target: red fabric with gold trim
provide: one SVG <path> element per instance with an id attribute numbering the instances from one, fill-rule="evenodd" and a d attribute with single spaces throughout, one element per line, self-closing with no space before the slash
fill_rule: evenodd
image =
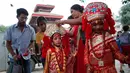
<path id="1" fill-rule="evenodd" d="M 96 18 L 103 17 L 105 16 L 103 15 L 107 14 L 107 11 L 108 7 L 105 3 L 99 2 L 93 2 L 89 4 L 88 4 L 86 8 L 85 9 L 85 13 L 88 21 L 90 21 Z"/>
<path id="2" fill-rule="evenodd" d="M 86 37 L 88 40 L 91 36 L 92 31 L 92 27 L 90 23 L 89 25 L 89 21 L 92 21 L 96 19 L 100 18 L 104 19 L 104 30 L 109 30 L 111 34 L 114 34 L 115 32 L 114 25 L 115 23 L 112 17 L 111 9 L 109 8 L 108 7 L 105 3 L 101 2 L 93 2 L 89 4 L 88 4 L 86 8 L 85 9 L 82 19 L 82 27 L 83 31 L 87 32 L 86 33 Z"/>

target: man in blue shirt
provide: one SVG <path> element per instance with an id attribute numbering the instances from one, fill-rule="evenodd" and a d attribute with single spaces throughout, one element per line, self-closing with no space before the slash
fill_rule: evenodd
<path id="1" fill-rule="evenodd" d="M 10 65 L 19 60 L 19 58 L 21 62 L 22 60 L 22 65 L 24 72 L 25 73 L 31 73 L 30 64 L 30 51 L 29 53 L 30 48 L 32 48 L 34 44 L 35 38 L 35 32 L 33 28 L 29 25 L 26 24 L 27 16 L 28 16 L 28 12 L 27 10 L 23 8 L 19 8 L 18 10 L 17 8 L 17 16 L 18 22 L 15 24 L 9 27 L 6 33 L 5 39 L 6 41 L 6 46 L 9 52 L 10 64 Z"/>

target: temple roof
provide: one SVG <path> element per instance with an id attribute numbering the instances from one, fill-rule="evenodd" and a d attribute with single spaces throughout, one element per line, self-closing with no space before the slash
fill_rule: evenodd
<path id="1" fill-rule="evenodd" d="M 29 23 L 33 28 L 34 26 L 35 31 L 37 31 L 36 21 L 38 17 L 42 16 L 46 18 L 48 23 L 52 23 L 56 20 L 59 20 L 63 18 L 63 16 L 58 14 L 51 13 L 51 12 L 55 6 L 53 5 L 47 5 L 41 4 L 37 4 L 34 10 L 34 13 L 32 13 Z"/>
<path id="2" fill-rule="evenodd" d="M 48 22 L 49 22 L 62 19 L 64 17 L 62 15 L 54 14 L 55 13 L 42 12 L 36 12 L 32 14 L 31 19 L 29 23 L 30 24 L 36 24 L 36 21 L 37 17 L 42 16 L 46 18 Z"/>
<path id="3" fill-rule="evenodd" d="M 34 12 L 40 12 L 38 11 L 47 12 L 51 12 L 55 6 L 53 5 L 49 5 L 41 4 L 37 4 L 34 10 Z"/>
<path id="4" fill-rule="evenodd" d="M 45 12 L 36 12 L 32 14 L 32 16 L 37 17 L 41 16 L 53 18 L 63 18 L 63 16 L 58 14 L 51 13 Z"/>

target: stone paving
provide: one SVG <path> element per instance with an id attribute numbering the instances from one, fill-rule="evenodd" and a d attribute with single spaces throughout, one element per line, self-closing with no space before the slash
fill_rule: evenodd
<path id="1" fill-rule="evenodd" d="M 39 65 L 36 65 L 36 69 L 31 73 L 43 73 L 43 70 L 42 65 L 38 66 Z M 126 64 L 124 64 L 123 68 L 125 72 L 126 73 L 130 73 L 130 70 Z M 119 73 L 120 73 L 119 70 L 120 65 L 119 61 L 116 60 L 116 68 L 118 72 Z M 5 70 L 4 72 L 0 72 L 1 73 L 6 73 Z"/>

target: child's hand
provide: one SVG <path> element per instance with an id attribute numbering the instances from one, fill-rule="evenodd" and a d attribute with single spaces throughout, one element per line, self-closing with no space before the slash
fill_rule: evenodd
<path id="1" fill-rule="evenodd" d="M 76 56 L 78 51 L 78 49 L 76 48 L 72 50 L 71 53 L 72 56 Z"/>
<path id="2" fill-rule="evenodd" d="M 130 64 L 130 57 L 128 56 L 125 57 L 125 62 L 128 64 Z"/>

